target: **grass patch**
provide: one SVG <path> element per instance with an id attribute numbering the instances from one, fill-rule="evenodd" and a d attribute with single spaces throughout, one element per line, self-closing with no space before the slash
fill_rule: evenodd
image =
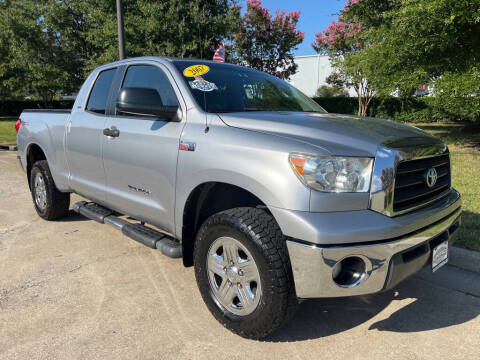
<path id="1" fill-rule="evenodd" d="M 480 151 L 480 125 L 468 124 L 435 124 L 430 123 L 426 124 L 412 124 L 440 138 L 451 147 L 451 145 L 460 146 L 468 148 L 473 148 Z"/>
<path id="2" fill-rule="evenodd" d="M 14 143 L 16 142 L 16 138 L 15 123 L 18 119 L 15 117 L 0 117 L 0 143 Z"/>
<path id="3" fill-rule="evenodd" d="M 453 124 L 416 124 L 414 125 L 439 137 L 448 144 L 451 153 L 452 169 L 452 186 L 462 194 L 462 205 L 463 209 L 462 220 L 462 224 L 460 228 L 459 239 L 455 245 L 463 248 L 480 251 L 480 128 L 469 125 Z"/>

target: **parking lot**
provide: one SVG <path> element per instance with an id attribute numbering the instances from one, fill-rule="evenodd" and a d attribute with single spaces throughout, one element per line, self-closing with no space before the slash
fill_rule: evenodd
<path id="1" fill-rule="evenodd" d="M 295 318 L 288 326 L 262 342 L 243 339 L 227 331 L 212 317 L 203 303 L 196 285 L 193 268 L 184 268 L 180 260 L 173 260 L 126 237 L 112 227 L 96 223 L 73 213 L 62 221 L 46 222 L 36 215 L 27 186 L 26 177 L 17 165 L 15 152 L 0 152 L 0 359 L 7 359 L 157 359 L 170 358 L 193 359 L 330 359 L 342 358 L 357 359 L 463 359 L 477 357 L 480 340 L 480 275 L 447 266 L 433 275 L 427 272 L 407 281 L 393 291 L 369 296 L 344 299 L 311 300 L 302 303 Z M 80 198 L 73 197 L 72 204 Z"/>

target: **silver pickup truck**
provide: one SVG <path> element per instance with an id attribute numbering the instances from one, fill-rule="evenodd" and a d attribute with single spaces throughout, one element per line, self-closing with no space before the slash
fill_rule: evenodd
<path id="1" fill-rule="evenodd" d="M 72 110 L 24 110 L 17 124 L 18 161 L 26 173 L 35 208 L 41 218 L 52 220 L 69 215 L 70 193 L 76 193 L 89 200 L 74 204 L 73 209 L 89 218 L 118 228 L 126 235 L 171 257 L 182 257 L 185 266 L 193 265 L 200 293 L 212 314 L 227 328 L 244 337 L 259 339 L 279 328 L 292 317 L 300 299 L 371 294 L 389 289 L 427 265 L 434 271 L 448 261 L 449 244 L 455 239 L 460 221 L 461 203 L 459 193 L 452 188 L 449 152 L 447 146 L 434 137 L 416 128 L 385 120 L 327 113 L 316 103 L 285 82 L 273 76 L 243 67 L 200 60 L 143 57 L 120 61 L 99 67 L 88 77 L 78 94 Z"/>

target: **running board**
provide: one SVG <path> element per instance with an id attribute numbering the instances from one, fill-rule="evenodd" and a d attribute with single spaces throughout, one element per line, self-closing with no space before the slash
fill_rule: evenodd
<path id="1" fill-rule="evenodd" d="M 139 242 L 151 248 L 160 250 L 165 255 L 171 258 L 178 258 L 182 257 L 182 248 L 181 244 L 165 234 L 154 229 L 138 223 L 132 223 L 119 217 L 115 216 L 113 211 L 94 203 L 89 203 L 85 201 L 74 203 L 73 209 L 74 211 L 100 223 L 104 223 L 109 224 L 122 231 L 122 233 L 130 238 Z"/>
<path id="2" fill-rule="evenodd" d="M 74 204 L 73 209 L 76 212 L 81 214 L 88 218 L 100 223 L 104 223 L 104 218 L 113 215 L 113 211 L 103 207 L 95 203 L 89 203 L 85 201 L 81 201 Z"/>

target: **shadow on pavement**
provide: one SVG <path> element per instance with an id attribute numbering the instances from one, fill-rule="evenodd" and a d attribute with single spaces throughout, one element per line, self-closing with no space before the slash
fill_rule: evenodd
<path id="1" fill-rule="evenodd" d="M 54 221 L 61 222 L 70 222 L 87 221 L 91 221 L 91 220 L 84 216 L 79 214 L 72 210 L 69 210 L 69 211 L 68 215 L 64 218 L 58 219 Z"/>
<path id="2" fill-rule="evenodd" d="M 393 301 L 406 300 L 407 304 L 393 313 L 389 316 L 370 325 L 368 330 L 399 332 L 418 332 L 441 328 L 463 323 L 476 318 L 480 313 L 480 299 L 452 290 L 436 286 L 417 278 L 413 278 L 400 285 L 397 289 L 373 295 L 347 298 L 340 298 L 309 300 L 305 301 L 301 304 L 295 317 L 288 325 L 264 340 L 274 342 L 299 341 L 324 337 L 344 332 L 370 320 L 389 306 Z"/>

